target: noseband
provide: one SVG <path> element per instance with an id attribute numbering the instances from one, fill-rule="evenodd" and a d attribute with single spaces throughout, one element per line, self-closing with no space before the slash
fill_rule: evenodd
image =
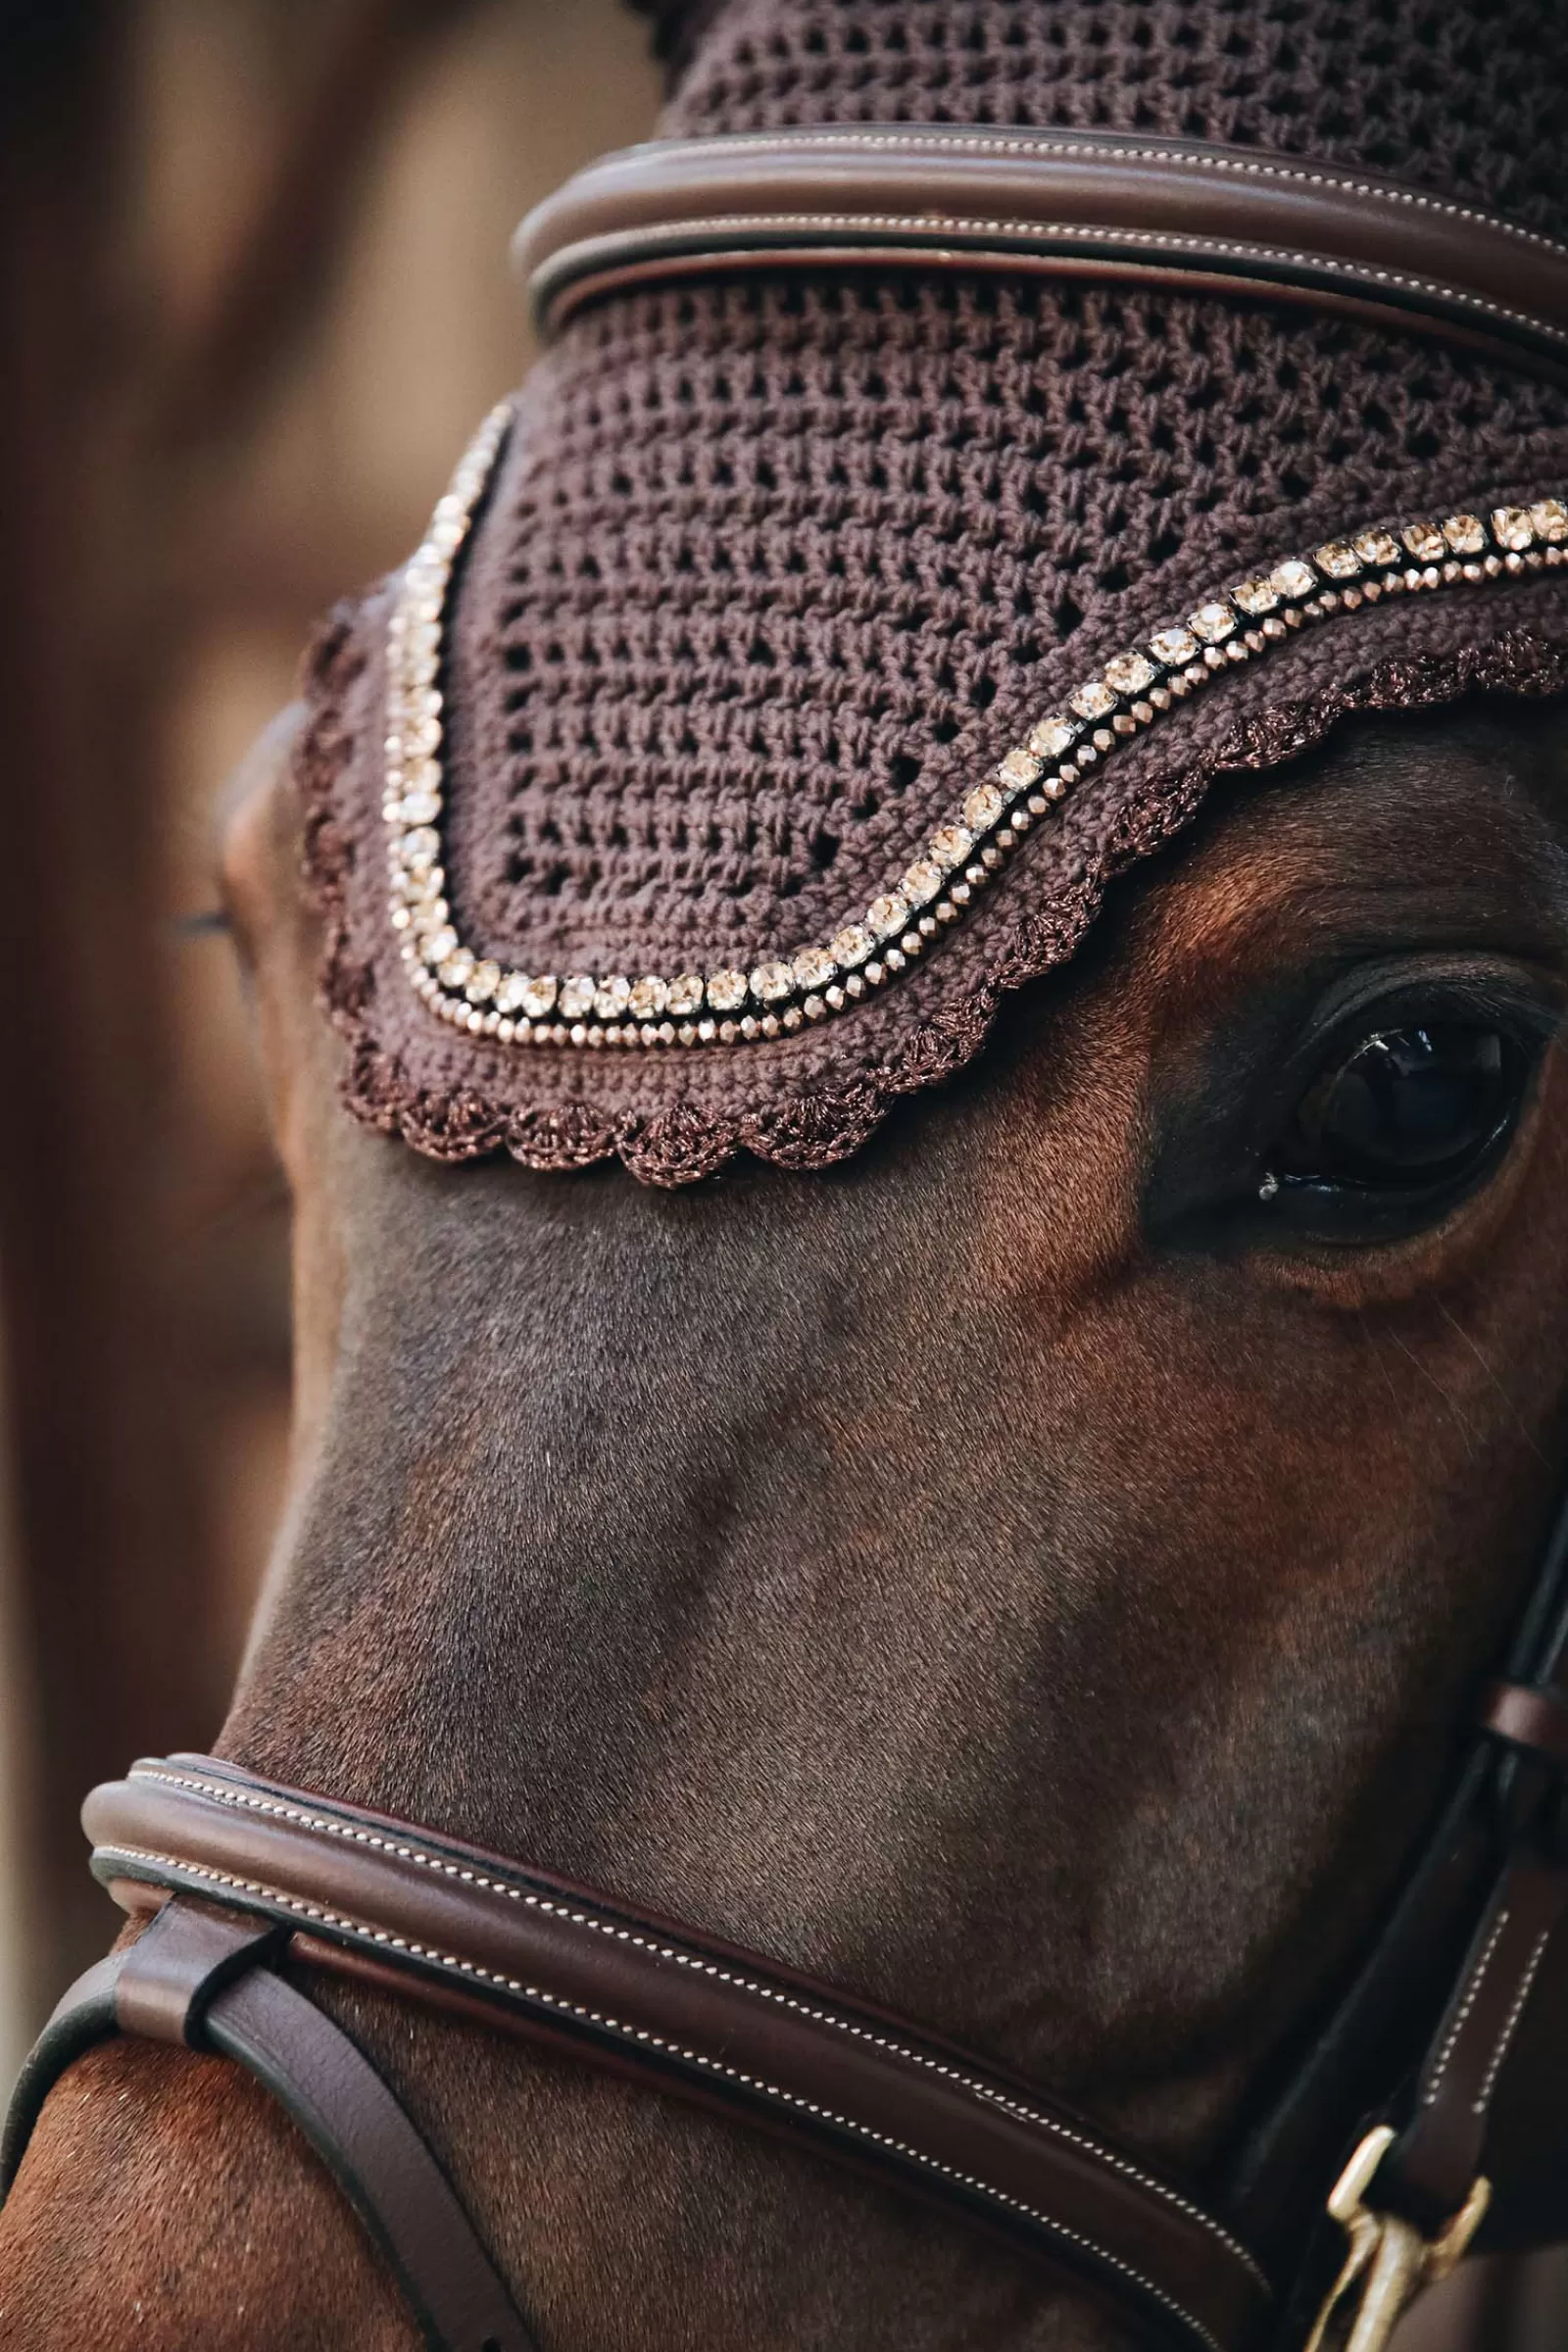
<path id="1" fill-rule="evenodd" d="M 693 1930 L 435 1833 L 273 1784 L 208 1756 L 148 1761 L 91 1794 L 84 1810 L 95 1874 L 144 1928 L 138 1940 L 90 1969 L 58 2006 L 19 2080 L 0 2151 L 0 2193 L 10 2186 L 48 2090 L 79 2053 L 116 2034 L 178 2042 L 230 2056 L 274 2094 L 323 2158 L 398 2277 L 433 2352 L 539 2352 L 434 2156 L 367 2058 L 304 1988 L 325 1976 L 355 1980 L 573 2054 L 586 2063 L 812 2146 L 915 2192 L 1100 2291 L 1159 2341 L 1194 2352 L 1317 2352 L 1329 2313 L 1360 2298 L 1353 2352 L 1377 2352 L 1412 2292 L 1459 2259 L 1485 2215 L 1490 2182 L 1531 2215 L 1534 2236 L 1568 2235 L 1568 2183 L 1532 2177 L 1529 2159 L 1488 2129 L 1506 2059 L 1568 1895 L 1568 1509 L 1550 1542 L 1505 1680 L 1489 1689 L 1446 1809 L 1355 1983 L 1209 2207 L 1031 2084 L 898 2017 Z"/>
<path id="2" fill-rule="evenodd" d="M 1035 2086 L 902 2019 L 688 1928 L 431 1832 L 277 1785 L 209 1756 L 144 1762 L 86 1800 L 94 1871 L 143 1932 L 78 1981 L 58 2007 L 19 2080 L 0 2152 L 0 2195 L 10 2186 L 49 2089 L 78 2053 L 118 2034 L 224 2053 L 276 2096 L 325 2161 L 397 2276 L 433 2352 L 539 2352 L 438 2162 L 367 2057 L 310 1995 L 325 1979 L 351 1979 L 538 2042 L 673 2096 L 749 2122 L 918 2194 L 1100 2293 L 1154 2340 L 1192 2352 L 1379 2352 L 1411 2294 L 1457 2260 L 1480 2230 L 1493 2189 L 1518 2237 L 1568 2237 L 1568 2179 L 1542 2170 L 1493 2116 L 1505 2065 L 1568 1894 L 1568 1508 L 1552 1535 L 1506 1670 L 1460 1740 L 1447 1804 L 1353 1982 L 1226 2176 L 1200 2194 L 1162 2177 Z M 645 149 L 595 170 L 526 223 L 518 247 L 547 326 L 604 286 L 700 270 L 894 263 L 1174 281 L 1371 314 L 1558 368 L 1568 354 L 1568 252 L 1471 210 L 1361 175 L 1186 141 L 879 130 Z"/>

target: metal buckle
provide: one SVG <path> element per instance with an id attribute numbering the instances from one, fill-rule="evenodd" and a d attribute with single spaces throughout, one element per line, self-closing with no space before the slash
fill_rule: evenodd
<path id="1" fill-rule="evenodd" d="M 1415 2227 L 1398 2216 L 1369 2208 L 1364 2199 L 1383 2158 L 1397 2134 L 1391 2127 L 1381 2126 L 1366 2133 L 1328 2198 L 1327 2211 L 1346 2230 L 1348 2242 L 1344 2262 L 1317 2320 L 1303 2352 L 1324 2352 L 1330 2327 L 1358 2288 L 1342 2352 L 1384 2352 L 1399 2318 L 1424 2288 L 1448 2275 L 1463 2257 L 1488 2208 L 1491 2182 L 1478 2175 L 1464 2203 L 1436 2239 L 1427 2240 Z"/>

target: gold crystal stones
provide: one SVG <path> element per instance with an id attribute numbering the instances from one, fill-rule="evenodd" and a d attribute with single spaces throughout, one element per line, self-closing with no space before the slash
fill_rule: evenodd
<path id="1" fill-rule="evenodd" d="M 1234 633 L 1238 624 L 1236 615 L 1229 604 L 1215 600 L 1204 604 L 1189 614 L 1189 628 L 1206 644 L 1218 644 Z"/>
<path id="2" fill-rule="evenodd" d="M 461 939 L 449 908 L 443 857 L 443 611 L 455 559 L 501 445 L 510 411 L 494 412 L 461 465 L 424 544 L 407 567 L 388 621 L 382 813 L 386 831 L 388 908 L 412 983 L 434 1013 L 454 1027 L 511 1043 L 602 1048 L 721 1047 L 793 1036 L 898 978 L 963 914 L 979 886 L 1000 869 L 1079 772 L 1176 706 L 1191 689 L 1243 654 L 1265 655 L 1295 629 L 1350 614 L 1396 589 L 1510 579 L 1546 561 L 1557 565 L 1568 543 L 1568 502 L 1556 495 L 1475 514 L 1362 528 L 1250 577 L 1106 663 L 1049 713 L 937 822 L 904 876 L 822 944 L 761 956 L 750 972 L 726 966 L 710 974 L 529 976 L 476 954 Z M 1343 595 L 1326 591 L 1322 580 L 1360 582 Z"/>
<path id="3" fill-rule="evenodd" d="M 863 963 L 872 953 L 876 943 L 871 931 L 864 924 L 848 925 L 835 934 L 831 943 L 831 954 L 835 962 L 842 968 L 853 969 Z"/>
<path id="4" fill-rule="evenodd" d="M 1080 728 L 1064 716 L 1053 714 L 1040 719 L 1032 728 L 1027 741 L 1029 752 L 1044 760 L 1057 760 L 1069 751 L 1079 736 Z"/>
<path id="5" fill-rule="evenodd" d="M 760 963 L 753 968 L 749 976 L 751 992 L 760 1003 L 778 1003 L 793 993 L 795 983 L 792 964 L 782 960 L 772 959 Z"/>
<path id="6" fill-rule="evenodd" d="M 906 870 L 900 885 L 900 893 L 909 906 L 916 908 L 929 903 L 942 889 L 944 877 L 943 867 L 930 857 L 917 859 Z"/>
<path id="7" fill-rule="evenodd" d="M 430 826 L 416 828 L 404 834 L 397 845 L 397 854 L 401 864 L 414 869 L 431 865 L 439 856 L 441 847 L 439 834 Z"/>
<path id="8" fill-rule="evenodd" d="M 737 1009 L 746 1000 L 748 983 L 746 974 L 736 969 L 723 969 L 710 976 L 707 983 L 707 994 L 710 1006 L 716 1011 L 725 1012 Z"/>
<path id="9" fill-rule="evenodd" d="M 1189 628 L 1172 627 L 1158 632 L 1150 639 L 1150 648 L 1156 661 L 1166 668 L 1181 669 L 1197 660 L 1200 651 L 1200 641 Z"/>
<path id="10" fill-rule="evenodd" d="M 1140 653 L 1133 651 L 1116 658 L 1106 664 L 1102 674 L 1105 685 L 1118 697 L 1133 697 L 1141 694 L 1154 682 L 1156 671 L 1148 659 Z"/>
<path id="11" fill-rule="evenodd" d="M 1424 564 L 1440 562 L 1449 553 L 1447 543 L 1441 528 L 1431 521 L 1419 520 L 1405 525 L 1401 533 L 1403 545 L 1408 554 Z"/>
<path id="12" fill-rule="evenodd" d="M 871 903 L 866 914 L 866 923 L 876 940 L 883 940 L 902 930 L 908 920 L 910 911 L 908 902 L 899 893 L 890 893 L 879 897 Z"/>
<path id="13" fill-rule="evenodd" d="M 819 990 L 826 987 L 836 976 L 836 966 L 833 956 L 828 951 L 818 948 L 808 948 L 799 952 L 793 959 L 793 975 L 795 986 L 803 992 Z"/>
<path id="14" fill-rule="evenodd" d="M 1309 564 L 1301 559 L 1291 559 L 1281 564 L 1272 574 L 1273 583 L 1285 600 L 1297 603 L 1314 595 L 1317 587 L 1316 575 Z"/>

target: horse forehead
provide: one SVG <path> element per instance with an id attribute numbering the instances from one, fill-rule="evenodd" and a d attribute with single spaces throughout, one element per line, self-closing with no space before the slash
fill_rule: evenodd
<path id="1" fill-rule="evenodd" d="M 1568 725 L 1560 715 L 1531 718 L 1475 711 L 1438 725 L 1402 719 L 1360 725 L 1298 765 L 1258 783 L 1241 777 L 1225 805 L 1161 873 L 1137 886 L 1121 967 L 1129 988 L 1168 1006 L 1172 990 L 1187 987 L 1201 994 L 1331 939 L 1365 950 L 1417 943 L 1424 929 L 1471 930 L 1479 947 L 1492 931 L 1511 930 L 1515 947 L 1557 934 L 1568 911 Z"/>

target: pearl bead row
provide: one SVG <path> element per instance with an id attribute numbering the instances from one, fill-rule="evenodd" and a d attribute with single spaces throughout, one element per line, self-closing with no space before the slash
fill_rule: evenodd
<path id="1" fill-rule="evenodd" d="M 1516 576 L 1568 562 L 1568 505 L 1562 498 L 1361 531 L 1243 580 L 1106 663 L 1037 723 L 931 835 L 907 866 L 825 942 L 787 954 L 770 951 L 752 965 L 670 975 L 525 975 L 464 944 L 451 914 L 444 867 L 441 664 L 451 574 L 513 420 L 512 403 L 492 410 L 464 457 L 401 583 L 388 627 L 388 701 L 383 813 L 389 836 L 390 914 L 412 986 L 439 1019 L 499 1042 L 591 1049 L 689 1047 L 772 1040 L 835 1016 L 895 979 L 956 924 L 1032 830 L 1097 763 L 1230 667 L 1257 659 L 1299 628 L 1396 597 Z"/>

